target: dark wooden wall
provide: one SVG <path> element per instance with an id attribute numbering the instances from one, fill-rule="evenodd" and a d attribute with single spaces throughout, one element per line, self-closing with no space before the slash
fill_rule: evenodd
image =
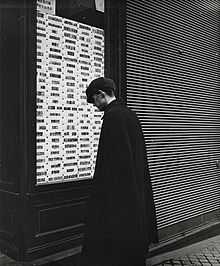
<path id="1" fill-rule="evenodd" d="M 11 0 L 7 1 L 1 1 L 0 8 L 0 34 L 1 38 L 0 45 L 0 244 L 4 252 L 14 255 L 20 256 L 19 248 L 22 244 L 22 239 L 20 235 L 21 230 L 18 228 L 22 218 L 20 206 L 21 208 L 20 186 L 22 178 L 23 168 L 23 154 L 22 147 L 23 143 L 22 132 L 22 111 L 23 79 L 22 75 L 23 71 L 22 66 L 23 66 L 21 58 L 23 47 L 23 25 L 24 21 L 23 12 L 23 1 L 18 5 L 16 0 Z"/>
<path id="2" fill-rule="evenodd" d="M 19 172 L 21 168 L 19 152 L 18 146 L 20 141 L 19 136 L 20 128 L 19 105 L 21 86 L 21 81 L 19 61 L 21 46 L 21 40 L 22 36 L 19 35 L 21 24 L 21 11 L 17 6 L 15 1 L 9 0 L 11 1 L 1 1 L 0 7 L 0 32 L 1 36 L 0 49 L 0 84 L 1 88 L 0 93 L 0 119 L 1 123 L 0 132 L 1 143 L 0 154 L 1 158 L 0 176 L 0 185 L 2 189 L 14 191 L 18 191 L 19 179 Z"/>
<path id="3" fill-rule="evenodd" d="M 28 261 L 69 249 L 82 245 L 87 199 L 91 186 L 90 181 L 42 186 L 36 186 L 36 62 L 36 0 L 26 0 L 20 1 L 12 0 L 0 2 L 0 34 L 1 38 L 0 47 L 0 167 L 0 248 L 2 252 L 17 260 Z"/>

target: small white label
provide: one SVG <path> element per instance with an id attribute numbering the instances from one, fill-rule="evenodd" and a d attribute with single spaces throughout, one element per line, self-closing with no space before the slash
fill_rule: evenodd
<path id="1" fill-rule="evenodd" d="M 97 11 L 104 12 L 104 0 L 95 0 L 96 8 Z"/>

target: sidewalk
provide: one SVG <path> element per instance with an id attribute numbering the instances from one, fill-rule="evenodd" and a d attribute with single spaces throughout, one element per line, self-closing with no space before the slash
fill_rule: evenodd
<path id="1" fill-rule="evenodd" d="M 174 251 L 159 255 L 149 259 L 148 258 L 147 265 L 152 266 L 188 266 L 192 265 L 197 266 L 220 266 L 220 235 L 213 237 L 208 239 L 194 244 Z"/>
<path id="2" fill-rule="evenodd" d="M 193 266 L 191 265 L 198 266 L 220 266 L 220 235 L 213 237 L 208 239 L 191 245 L 186 247 L 159 255 L 148 259 L 146 265 L 149 266 Z M 17 263 L 6 256 L 0 255 L 0 266 L 18 266 L 31 265 L 27 264 Z M 51 266 L 59 265 L 66 266 L 71 264 L 63 262 L 58 263 L 52 262 L 48 264 Z M 38 265 L 37 263 L 33 265 Z M 76 266 L 75 264 L 71 266 Z"/>

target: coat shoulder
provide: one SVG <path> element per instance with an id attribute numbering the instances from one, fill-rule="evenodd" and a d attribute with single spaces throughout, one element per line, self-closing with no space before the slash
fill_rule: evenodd
<path id="1" fill-rule="evenodd" d="M 130 117 L 137 118 L 135 112 L 134 112 L 128 107 L 124 105 L 120 104 L 114 106 L 106 113 L 105 117 L 109 119 L 115 119 L 119 120 L 124 119 L 128 117 Z"/>

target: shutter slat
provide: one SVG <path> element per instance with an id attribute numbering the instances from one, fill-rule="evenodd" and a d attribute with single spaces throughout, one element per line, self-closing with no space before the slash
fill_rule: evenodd
<path id="1" fill-rule="evenodd" d="M 127 105 L 136 112 L 140 120 L 145 138 L 148 154 L 148 158 L 159 228 L 164 228 L 183 221 L 218 209 L 220 201 L 219 179 L 220 174 L 215 164 L 220 155 L 220 101 L 219 86 L 220 82 L 219 67 L 219 47 L 220 43 L 219 32 L 219 26 L 220 20 L 218 12 L 220 5 L 219 0 L 207 1 L 192 1 L 176 0 L 160 1 L 126 0 L 126 71 L 127 93 Z"/>

